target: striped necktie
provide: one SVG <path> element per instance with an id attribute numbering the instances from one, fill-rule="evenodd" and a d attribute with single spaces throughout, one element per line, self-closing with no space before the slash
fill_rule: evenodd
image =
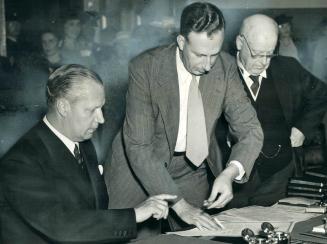
<path id="1" fill-rule="evenodd" d="M 255 76 L 251 75 L 248 77 L 250 77 L 253 82 L 253 83 L 250 88 L 251 88 L 252 91 L 255 96 L 256 96 L 257 92 L 258 92 L 259 86 L 260 85 L 259 82 L 259 77 L 261 76 Z"/>
<path id="2" fill-rule="evenodd" d="M 79 148 L 77 144 L 75 144 L 74 153 L 74 155 L 78 163 L 79 167 L 83 170 L 85 170 L 85 165 L 84 160 L 80 152 Z"/>

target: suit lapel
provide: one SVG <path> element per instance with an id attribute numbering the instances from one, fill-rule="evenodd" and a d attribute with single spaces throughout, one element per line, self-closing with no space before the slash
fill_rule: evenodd
<path id="1" fill-rule="evenodd" d="M 285 118 L 289 125 L 291 122 L 291 117 L 293 109 L 293 106 L 292 97 L 290 94 L 290 90 L 288 81 L 285 75 L 280 75 L 284 73 L 285 72 L 279 72 L 279 69 L 273 68 L 274 69 L 270 68 L 275 64 L 272 63 L 268 69 L 267 71 L 267 75 L 268 75 L 267 79 L 270 79 L 273 83 L 275 87 L 283 112 Z M 279 89 L 281 87 L 284 89 Z"/>
<path id="2" fill-rule="evenodd" d="M 80 150 L 85 161 L 94 193 L 95 199 L 96 208 L 99 209 L 106 209 L 107 207 L 108 201 L 108 197 L 106 188 L 103 180 L 102 177 L 99 172 L 98 167 L 98 163 L 95 152 L 95 151 L 91 149 L 94 148 L 87 144 L 92 142 L 82 142 L 84 143 L 80 143 Z"/>
<path id="3" fill-rule="evenodd" d="M 207 74 L 201 76 L 199 83 L 199 88 L 201 93 L 204 110 L 206 123 L 206 127 L 208 135 L 208 140 L 210 140 L 210 135 L 212 131 L 214 124 L 218 116 L 219 109 L 221 105 L 218 98 L 219 94 L 222 94 L 223 87 L 221 86 L 225 83 L 222 74 L 226 71 L 219 71 L 219 69 L 224 69 L 223 64 L 219 61 L 221 61 L 219 56 L 214 68 Z"/>
<path id="4" fill-rule="evenodd" d="M 41 121 L 41 136 L 45 145 L 47 149 L 48 154 L 51 159 L 49 163 L 52 168 L 53 168 L 55 176 L 63 178 L 72 184 L 89 205 L 92 207 L 94 206 L 94 195 L 90 183 L 89 179 L 86 179 L 81 172 L 77 162 L 75 158 L 69 150 L 56 135 L 54 135 L 50 129 Z"/>
<path id="5" fill-rule="evenodd" d="M 161 68 L 158 75 L 158 83 L 159 87 L 158 92 L 158 105 L 160 109 L 166 132 L 171 153 L 172 154 L 174 150 L 176 143 L 178 131 L 179 123 L 179 107 L 180 103 L 179 99 L 179 88 L 177 71 L 176 64 L 176 45 L 168 47 L 167 57 L 163 57 L 163 61 L 160 65 Z"/>

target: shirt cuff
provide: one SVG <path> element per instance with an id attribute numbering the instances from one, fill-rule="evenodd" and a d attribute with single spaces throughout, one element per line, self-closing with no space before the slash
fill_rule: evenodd
<path id="1" fill-rule="evenodd" d="M 227 164 L 227 166 L 231 164 L 233 164 L 238 167 L 239 172 L 238 176 L 236 176 L 234 180 L 238 181 L 242 180 L 243 176 L 245 175 L 245 171 L 243 166 L 239 161 L 233 160 L 231 161 Z"/>

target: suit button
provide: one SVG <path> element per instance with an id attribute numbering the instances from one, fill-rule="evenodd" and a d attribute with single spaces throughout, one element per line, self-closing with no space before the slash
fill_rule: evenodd
<path id="1" fill-rule="evenodd" d="M 164 166 L 167 168 L 168 167 L 168 163 L 166 162 L 164 162 Z"/>

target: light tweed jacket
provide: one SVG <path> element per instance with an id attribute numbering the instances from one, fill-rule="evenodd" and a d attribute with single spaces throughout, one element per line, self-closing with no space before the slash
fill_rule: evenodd
<path id="1" fill-rule="evenodd" d="M 147 194 L 151 195 L 165 193 L 180 195 L 178 188 L 170 174 L 170 164 L 174 151 L 178 132 L 179 120 L 179 90 L 176 66 L 176 44 L 152 49 L 140 55 L 131 61 L 129 73 L 129 86 L 126 98 L 126 115 L 123 127 L 113 142 L 113 154 L 111 160 L 107 162 L 105 169 L 105 179 L 108 186 L 110 199 L 110 207 L 117 208 L 134 206 L 146 198 Z M 203 101 L 209 144 L 209 154 L 207 161 L 212 172 L 216 177 L 223 169 L 220 152 L 215 135 L 215 126 L 218 118 L 224 112 L 233 133 L 238 138 L 238 142 L 233 146 L 230 160 L 237 160 L 243 164 L 246 174 L 243 181 L 246 181 L 249 176 L 255 160 L 261 150 L 263 134 L 256 116 L 256 113 L 247 97 L 237 71 L 235 59 L 222 51 L 218 57 L 215 65 L 209 73 L 202 76 L 199 83 Z"/>

